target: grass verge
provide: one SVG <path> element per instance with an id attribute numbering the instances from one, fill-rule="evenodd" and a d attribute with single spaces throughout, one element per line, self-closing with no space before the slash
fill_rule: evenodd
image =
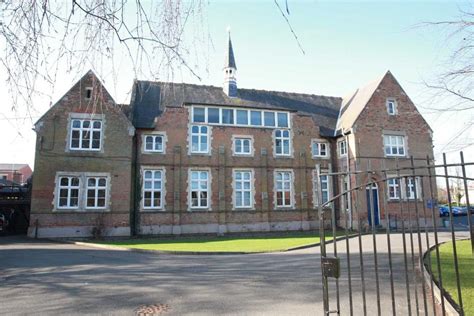
<path id="1" fill-rule="evenodd" d="M 456 244 L 462 297 L 464 307 L 465 315 L 474 315 L 474 258 L 472 253 L 470 240 L 456 241 Z M 439 248 L 440 254 L 440 260 L 442 280 L 444 288 L 455 302 L 458 303 L 458 295 L 454 262 L 452 242 L 443 243 Z M 431 250 L 431 266 L 434 277 L 438 280 L 438 274 L 436 258 L 436 250 Z"/>
<path id="2" fill-rule="evenodd" d="M 283 233 L 278 235 L 256 236 L 239 236 L 211 237 L 207 236 L 164 238 L 146 238 L 106 241 L 93 241 L 94 243 L 139 249 L 181 252 L 244 252 L 248 253 L 259 252 L 267 252 L 288 250 L 292 248 L 305 246 L 321 242 L 318 232 L 299 232 L 297 233 Z M 332 240 L 332 234 L 326 232 L 326 240 Z M 344 233 L 338 233 L 338 237 Z"/>

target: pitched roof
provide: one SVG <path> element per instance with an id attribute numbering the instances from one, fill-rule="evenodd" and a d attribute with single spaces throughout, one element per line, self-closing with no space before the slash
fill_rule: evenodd
<path id="1" fill-rule="evenodd" d="M 228 51 L 226 55 L 224 66 L 224 68 L 233 68 L 237 69 L 235 61 L 233 49 L 231 39 L 230 34 L 229 32 L 228 47 Z"/>
<path id="2" fill-rule="evenodd" d="M 343 129 L 351 128 L 380 84 L 382 80 L 387 74 L 388 72 L 382 76 L 371 82 L 365 86 L 356 90 L 350 94 L 345 96 L 342 101 L 339 118 L 337 122 L 336 131 Z"/>
<path id="3" fill-rule="evenodd" d="M 223 91 L 222 87 L 189 84 L 142 81 L 136 81 L 134 87 L 134 95 L 131 100 L 133 125 L 137 128 L 154 128 L 154 118 L 161 114 L 166 107 L 179 107 L 185 104 L 201 104 L 256 108 L 297 111 L 303 114 L 311 115 L 320 127 L 321 136 L 333 136 L 342 99 L 338 97 L 333 97 L 308 94 L 238 88 L 237 97 L 229 98 Z"/>
<path id="4" fill-rule="evenodd" d="M 28 165 L 29 164 L 9 163 L 0 163 L 0 170 L 10 170 L 10 171 L 14 170 L 18 170 L 24 167 L 27 167 Z"/>

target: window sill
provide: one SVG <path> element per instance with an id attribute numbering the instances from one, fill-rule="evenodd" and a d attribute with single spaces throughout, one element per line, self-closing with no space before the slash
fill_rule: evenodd
<path id="1" fill-rule="evenodd" d="M 74 214 L 80 214 L 89 213 L 87 214 L 94 213 L 106 213 L 110 212 L 110 209 L 53 209 L 52 212 L 55 213 Z"/>
<path id="2" fill-rule="evenodd" d="M 423 203 L 423 200 L 417 199 L 418 200 L 410 199 L 390 199 L 386 201 L 388 202 L 386 203 L 398 203 L 403 202 L 401 203 L 410 202 L 414 202 Z"/>
<path id="3" fill-rule="evenodd" d="M 187 210 L 189 211 L 187 212 L 192 213 L 205 213 L 210 212 L 213 210 L 209 208 L 192 208 Z"/>
<path id="4" fill-rule="evenodd" d="M 159 154 L 163 155 L 166 153 L 163 151 L 143 151 L 142 149 L 142 154 Z"/>
<path id="5" fill-rule="evenodd" d="M 290 211 L 296 211 L 296 208 L 294 206 L 290 206 L 288 207 L 276 207 L 271 211 L 283 211 L 281 212 Z"/>
<path id="6" fill-rule="evenodd" d="M 210 152 L 204 153 L 193 152 L 189 152 L 188 155 L 189 156 L 211 156 L 211 153 Z"/>
<path id="7" fill-rule="evenodd" d="M 247 207 L 249 208 L 244 207 L 234 208 L 236 207 L 232 208 L 232 211 L 235 212 L 256 212 L 256 209 L 253 207 Z"/>
<path id="8" fill-rule="evenodd" d="M 140 212 L 145 213 L 161 213 L 166 212 L 166 209 L 164 208 L 155 208 L 145 209 L 141 208 L 140 211 Z"/>

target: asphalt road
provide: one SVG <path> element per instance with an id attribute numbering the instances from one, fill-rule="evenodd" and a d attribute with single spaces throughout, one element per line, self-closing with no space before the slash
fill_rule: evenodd
<path id="1" fill-rule="evenodd" d="M 283 253 L 243 255 L 162 255 L 90 248 L 76 245 L 33 240 L 22 237 L 1 237 L 0 242 L 0 315 L 72 315 L 76 314 L 133 315 L 139 306 L 153 304 L 166 304 L 167 311 L 162 315 L 323 315 L 319 247 Z M 406 315 L 409 304 L 407 304 L 402 235 L 394 233 L 391 237 L 397 315 Z M 372 235 L 362 237 L 367 310 L 369 315 L 377 311 L 377 303 Z M 391 313 L 390 288 L 386 236 L 382 234 L 376 238 L 378 252 L 380 301 L 383 315 Z M 362 314 L 362 288 L 359 260 L 358 238 L 351 238 L 349 242 L 354 315 Z M 339 283 L 341 315 L 349 314 L 349 294 L 347 260 L 345 254 L 345 241 L 340 241 L 337 246 L 342 265 L 342 274 Z M 415 311 L 415 281 L 419 302 L 419 309 L 423 311 L 421 280 L 411 273 L 411 253 L 408 247 L 409 285 L 412 311 Z M 337 299 L 335 282 L 331 282 L 331 310 L 336 307 Z M 449 233 L 440 233 L 440 240 L 449 240 Z M 414 238 L 415 263 L 418 251 L 416 247 L 417 241 L 415 233 Z M 467 232 L 457 232 L 457 237 L 466 238 Z M 428 310 L 432 313 L 428 292 Z M 408 234 L 405 240 L 410 246 L 410 239 Z M 333 246 L 328 246 L 328 252 L 333 252 Z"/>

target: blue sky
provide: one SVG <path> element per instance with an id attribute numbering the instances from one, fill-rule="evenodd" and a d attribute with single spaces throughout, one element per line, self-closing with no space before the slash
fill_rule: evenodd
<path id="1" fill-rule="evenodd" d="M 238 87 L 299 92 L 325 95 L 342 96 L 384 74 L 390 69 L 434 129 L 435 152 L 443 148 L 466 118 L 466 112 L 462 118 L 456 114 L 442 115 L 427 109 L 432 101 L 431 94 L 422 84 L 422 80 L 431 80 L 447 58 L 452 47 L 446 44 L 445 35 L 439 28 L 419 26 L 422 22 L 452 19 L 459 16 L 458 8 L 464 8 L 474 2 L 452 1 L 304 1 L 288 0 L 290 12 L 289 19 L 305 52 L 301 52 L 286 23 L 273 0 L 257 1 L 210 1 L 206 6 L 206 19 L 203 25 L 208 29 L 210 41 L 199 44 L 191 54 L 199 56 L 198 60 L 191 58 L 190 63 L 198 62 L 202 82 L 184 71 L 173 80 L 201 84 L 222 85 L 222 69 L 227 38 L 226 28 L 230 26 L 237 66 Z M 0 119 L 0 147 L 9 149 L 0 156 L 0 162 L 26 162 L 32 165 L 34 156 L 34 132 L 30 131 L 31 122 L 22 122 L 23 130 L 18 133 L 18 125 Z M 124 60 L 118 79 L 112 80 L 108 73 L 99 73 L 118 102 L 126 101 L 134 76 Z M 59 77 L 53 98 L 53 102 L 67 91 L 78 77 L 64 74 Z M 40 115 L 48 109 L 48 104 L 38 102 L 36 115 Z M 2 106 L 0 110 L 4 116 L 11 117 L 8 107 Z M 188 28 L 189 40 L 196 30 L 191 23 Z M 279 0 L 280 7 L 285 10 L 285 1 Z M 81 73 L 86 71 L 91 65 L 85 65 Z"/>

